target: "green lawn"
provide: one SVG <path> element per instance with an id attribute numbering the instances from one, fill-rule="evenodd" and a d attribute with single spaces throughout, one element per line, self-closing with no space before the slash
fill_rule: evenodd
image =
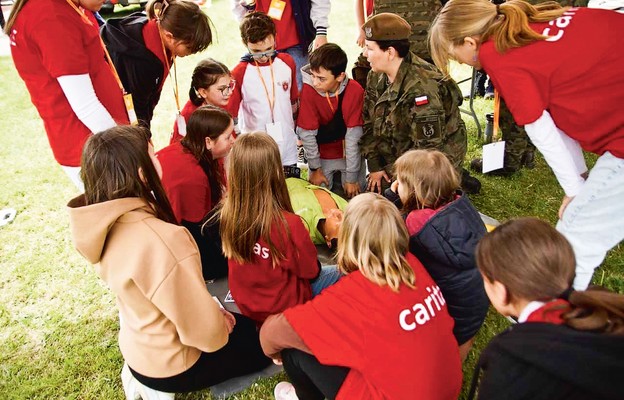
<path id="1" fill-rule="evenodd" d="M 118 322 L 113 297 L 97 277 L 92 267 L 75 252 L 70 242 L 65 203 L 77 193 L 53 159 L 39 118 L 10 58 L 3 56 L 0 60 L 0 153 L 0 208 L 11 207 L 17 210 L 17 217 L 12 224 L 0 228 L 0 399 L 123 399 L 119 376 L 122 360 L 117 345 Z M 537 216 L 553 223 L 563 194 L 542 158 L 538 156 L 536 169 L 522 172 L 511 178 L 482 177 L 482 193 L 471 198 L 480 211 L 500 220 L 516 216 Z M 240 42 L 237 26 L 230 15 L 228 0 L 214 0 L 212 7 L 207 9 L 216 27 L 218 42 L 202 54 L 178 61 L 180 89 L 186 100 L 191 71 L 200 58 L 211 56 L 232 67 L 245 50 Z M 343 46 L 353 61 L 358 52 L 355 42 L 355 26 L 352 16 L 352 1 L 335 1 L 332 5 L 330 40 Z M 174 104 L 171 80 L 167 81 L 152 125 L 156 147 L 161 148 L 167 143 L 174 116 Z M 596 273 L 595 282 L 624 293 L 624 251 L 619 247 L 611 252 L 603 267 Z M 476 346 L 465 366 L 467 381 L 480 349 L 508 323 L 492 312 L 478 337 Z M 272 399 L 272 389 L 279 378 L 262 380 L 233 399 Z M 481 153 L 474 123 L 466 118 L 470 133 L 469 159 Z M 477 100 L 476 105 L 480 118 L 493 107 L 491 101 Z M 211 399 L 210 394 L 206 391 L 177 397 L 181 399 Z M 456 68 L 457 77 L 470 73 L 466 69 Z"/>

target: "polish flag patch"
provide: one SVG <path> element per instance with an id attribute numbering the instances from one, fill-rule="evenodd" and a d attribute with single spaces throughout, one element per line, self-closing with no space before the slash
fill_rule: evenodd
<path id="1" fill-rule="evenodd" d="M 428 98 L 427 96 L 419 96 L 415 98 L 415 105 L 418 106 L 425 105 L 429 103 Z"/>

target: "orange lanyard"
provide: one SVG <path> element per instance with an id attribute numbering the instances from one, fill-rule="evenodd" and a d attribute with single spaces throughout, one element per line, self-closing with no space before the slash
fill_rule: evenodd
<path id="1" fill-rule="evenodd" d="M 127 93 L 124 88 L 120 78 L 113 63 L 105 44 L 100 36 L 98 35 L 102 49 L 103 49 L 106 56 L 107 61 L 112 72 L 123 94 Z M 92 21 L 70 0 L 65 0 L 81 17 L 84 22 L 92 27 L 93 25 Z"/>
<path id="2" fill-rule="evenodd" d="M 173 90 L 176 103 L 177 109 L 178 114 L 180 114 L 180 110 L 179 93 L 177 77 L 176 57 L 172 54 L 173 63 L 174 77 L 172 78 L 174 81 Z M 169 77 L 171 77 L 171 67 L 169 63 L 167 54 L 162 36 L 160 25 L 158 25 L 159 32 L 165 63 L 168 70 Z"/>
<path id="3" fill-rule="evenodd" d="M 496 138 L 497 140 L 499 127 L 500 107 L 500 95 L 497 89 L 495 89 L 494 102 L 494 115 L 493 128 L 492 141 L 495 141 Z"/>
<path id="4" fill-rule="evenodd" d="M 255 65 L 259 76 L 264 88 L 267 99 L 269 102 L 271 113 L 272 122 L 274 122 L 274 115 L 275 93 L 275 82 L 274 75 L 271 58 L 269 58 L 269 66 L 271 75 L 272 91 L 272 95 L 270 98 L 267 86 L 260 69 L 258 65 L 257 61 L 254 60 Z"/>
<path id="5" fill-rule="evenodd" d="M 334 108 L 330 99 L 329 93 L 327 91 L 326 94 L 326 98 L 330 108 L 333 114 L 335 112 Z"/>

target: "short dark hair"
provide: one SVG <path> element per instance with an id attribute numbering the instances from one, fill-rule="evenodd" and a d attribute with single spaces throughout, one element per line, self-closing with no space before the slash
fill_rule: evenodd
<path id="1" fill-rule="evenodd" d="M 319 47 L 310 54 L 310 67 L 312 71 L 318 71 L 321 67 L 329 71 L 336 77 L 342 73 L 345 72 L 348 60 L 346 53 L 336 44 L 330 42 Z"/>
<path id="2" fill-rule="evenodd" d="M 399 40 L 376 41 L 380 49 L 384 51 L 391 47 L 393 47 L 401 58 L 405 58 L 409 52 L 410 48 L 410 44 L 409 39 L 403 39 Z"/>
<path id="3" fill-rule="evenodd" d="M 244 44 L 261 42 L 266 39 L 269 35 L 273 35 L 275 38 L 276 32 L 276 27 L 271 17 L 261 12 L 252 12 L 245 16 L 240 26 L 241 37 Z"/>

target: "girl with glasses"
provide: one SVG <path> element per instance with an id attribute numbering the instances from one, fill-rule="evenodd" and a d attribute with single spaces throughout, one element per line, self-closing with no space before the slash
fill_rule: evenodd
<path id="1" fill-rule="evenodd" d="M 181 115 L 187 124 L 192 113 L 199 107 L 203 105 L 211 105 L 221 108 L 225 108 L 232 93 L 236 85 L 236 81 L 232 79 L 230 71 L 224 64 L 211 58 L 208 58 L 199 62 L 193 71 L 189 93 L 189 100 L 185 105 L 181 111 Z M 171 144 L 180 140 L 185 136 L 181 132 L 177 123 L 174 123 L 173 131 L 170 141 Z"/>

